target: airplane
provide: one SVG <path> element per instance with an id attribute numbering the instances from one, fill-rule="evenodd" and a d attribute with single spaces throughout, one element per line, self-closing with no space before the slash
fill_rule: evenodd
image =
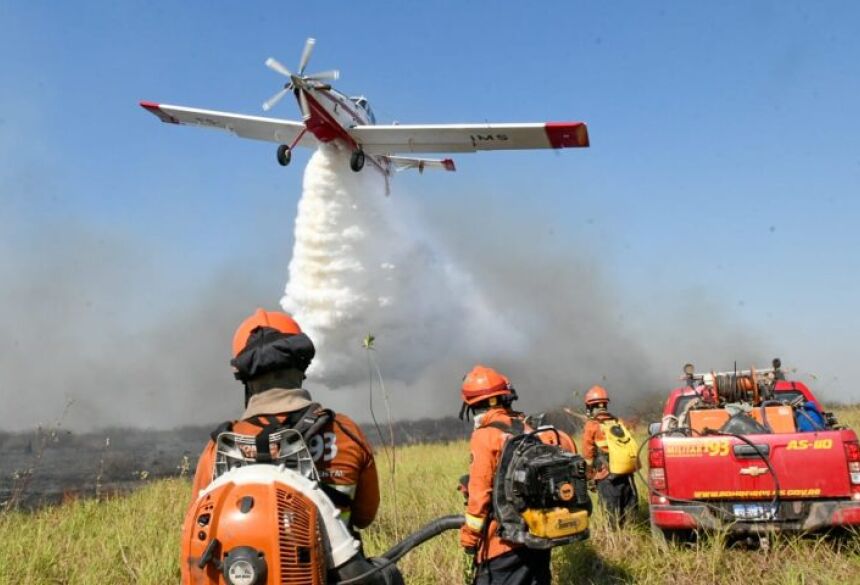
<path id="1" fill-rule="evenodd" d="M 456 170 L 451 158 L 438 159 L 418 158 L 403 155 L 407 153 L 435 153 L 585 147 L 590 146 L 587 125 L 582 122 L 443 124 L 378 125 L 369 101 L 363 96 L 349 97 L 333 88 L 329 82 L 337 80 L 340 74 L 338 69 L 305 75 L 305 71 L 316 42 L 314 38 L 308 38 L 295 74 L 273 58 L 266 59 L 265 66 L 288 78 L 289 82 L 262 105 L 264 111 L 269 111 L 288 93 L 295 94 L 303 121 L 262 117 L 141 101 L 140 105 L 166 123 L 188 125 L 226 130 L 240 137 L 279 143 L 276 153 L 277 162 L 284 167 L 290 164 L 293 149 L 299 146 L 313 148 L 322 143 L 332 143 L 351 151 L 350 168 L 359 173 L 368 161 L 384 175 L 387 184 L 394 171 L 416 169 L 420 172 L 429 169 Z"/>

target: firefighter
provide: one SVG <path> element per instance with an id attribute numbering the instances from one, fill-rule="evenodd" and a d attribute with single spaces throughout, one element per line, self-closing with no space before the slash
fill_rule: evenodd
<path id="1" fill-rule="evenodd" d="M 234 334 L 232 348 L 235 377 L 245 385 L 245 410 L 239 420 L 225 423 L 214 431 L 198 462 L 193 485 L 193 498 L 212 481 L 216 449 L 215 438 L 225 430 L 255 436 L 325 417 L 319 430 L 306 438 L 324 490 L 341 512 L 341 517 L 350 528 L 362 529 L 371 524 L 377 513 L 380 498 L 377 471 L 371 446 L 359 428 L 348 416 L 326 410 L 312 400 L 308 391 L 302 388 L 304 373 L 316 352 L 311 340 L 287 313 L 258 310 L 241 323 Z"/>
<path id="2" fill-rule="evenodd" d="M 514 431 L 507 432 L 497 427 L 510 428 L 515 421 L 521 421 L 523 430 L 528 431 L 523 414 L 512 410 L 511 405 L 518 395 L 505 376 L 488 367 L 477 365 L 465 376 L 461 389 L 462 401 L 461 418 L 470 414 L 474 417 L 474 429 L 470 441 L 471 459 L 469 475 L 461 480 L 467 486 L 463 493 L 466 498 L 465 523 L 461 529 L 460 542 L 467 553 L 473 556 L 475 567 L 475 583 L 479 585 L 505 584 L 510 585 L 542 585 L 551 583 L 550 550 L 536 550 L 502 540 L 497 534 L 498 524 L 492 517 L 492 486 L 504 444 Z M 577 452 L 574 443 L 565 433 L 559 433 L 562 448 L 573 453 Z M 546 442 L 555 443 L 555 434 L 547 436 Z"/>
<path id="3" fill-rule="evenodd" d="M 618 527 L 633 516 L 637 507 L 638 498 L 634 482 L 633 469 L 626 473 L 610 473 L 609 444 L 605 429 L 608 422 L 623 428 L 623 423 L 608 411 L 609 395 L 603 386 L 595 385 L 588 390 L 585 396 L 585 402 L 587 417 L 582 439 L 583 455 L 589 467 L 591 479 L 595 482 L 599 501 L 605 512 L 611 526 Z"/>

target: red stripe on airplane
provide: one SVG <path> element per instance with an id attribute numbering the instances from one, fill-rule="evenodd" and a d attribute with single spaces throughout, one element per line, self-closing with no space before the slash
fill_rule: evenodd
<path id="1" fill-rule="evenodd" d="M 545 129 L 549 141 L 552 148 L 586 147 L 590 146 L 588 133 L 586 124 L 581 122 L 546 122 Z"/>
<path id="2" fill-rule="evenodd" d="M 162 122 L 176 124 L 180 124 L 177 119 L 160 109 L 160 104 L 147 101 L 141 101 L 140 106 L 160 118 Z"/>
<path id="3" fill-rule="evenodd" d="M 305 123 L 307 128 L 319 139 L 323 142 L 328 142 L 335 138 L 339 138 L 347 142 L 350 147 L 357 148 L 357 144 L 349 134 L 309 92 L 304 92 L 311 112 L 311 116 Z"/>

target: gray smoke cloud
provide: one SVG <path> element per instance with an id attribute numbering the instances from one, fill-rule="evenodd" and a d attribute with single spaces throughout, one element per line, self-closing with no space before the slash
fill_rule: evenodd
<path id="1" fill-rule="evenodd" d="M 164 280 L 156 259 L 127 238 L 86 226 L 54 226 L 40 234 L 15 238 L 0 237 L 0 266 L 4 285 L 0 290 L 0 430 L 18 430 L 52 422 L 71 404 L 61 425 L 73 429 L 113 426 L 145 426 L 166 427 L 224 419 L 226 411 L 241 405 L 227 364 L 231 334 L 249 304 L 264 301 L 266 295 L 254 277 L 231 269 L 212 275 L 186 298 L 172 299 L 155 284 Z"/>
<path id="2" fill-rule="evenodd" d="M 671 312 L 656 306 L 654 314 L 644 315 L 627 305 L 604 270 L 605 255 L 583 243 L 544 235 L 564 230 L 547 215 L 523 209 L 506 210 L 489 197 L 473 194 L 445 207 L 427 201 L 399 220 L 423 237 L 427 248 L 466 275 L 474 297 L 481 299 L 481 312 L 491 316 L 493 326 L 474 329 L 462 317 L 468 310 L 456 296 L 457 286 L 440 279 L 427 294 L 447 299 L 452 336 L 445 352 L 424 358 L 426 367 L 393 389 L 397 410 L 453 412 L 459 400 L 457 392 L 462 375 L 477 362 L 493 366 L 507 374 L 518 388 L 522 407 L 531 412 L 580 400 L 586 389 L 597 382 L 610 388 L 619 412 L 653 411 L 674 383 L 684 363 L 690 360 L 704 367 L 730 367 L 736 358 L 743 365 L 769 363 L 770 357 L 761 339 L 700 290 L 685 291 L 672 300 Z M 386 360 L 397 362 L 401 355 L 414 355 L 429 344 L 407 345 L 397 341 L 384 348 Z M 386 332 L 380 332 L 380 346 Z"/>
<path id="3" fill-rule="evenodd" d="M 320 341 L 321 362 L 325 365 L 327 346 L 344 360 L 331 375 L 312 376 L 308 385 L 318 400 L 367 421 L 368 372 L 361 340 L 368 332 L 376 335 L 376 356 L 386 377 L 396 419 L 455 414 L 459 404 L 458 390 L 462 375 L 478 361 L 498 368 L 513 378 L 527 411 L 551 407 L 598 382 L 608 386 L 623 412 L 653 392 L 666 392 L 684 361 L 728 367 L 734 359 L 761 362 L 770 358 L 756 333 L 747 332 L 723 307 L 695 290 L 675 295 L 671 313 L 657 306 L 651 315 L 633 314 L 603 268 L 604 254 L 579 243 L 542 237 L 550 220 L 536 212 L 508 211 L 477 193 L 443 205 L 433 201 L 405 204 L 374 191 L 355 194 L 377 219 L 363 255 L 388 276 L 378 281 L 361 276 L 358 293 L 370 294 L 359 319 L 331 329 Z M 0 234 L 0 430 L 19 430 L 50 422 L 73 400 L 63 425 L 74 430 L 109 426 L 170 427 L 188 424 L 207 424 L 236 416 L 241 410 L 241 391 L 227 364 L 233 327 L 257 306 L 276 308 L 289 251 L 278 249 L 278 238 L 260 239 L 259 246 L 270 249 L 265 277 L 233 261 L 198 282 L 166 287 L 188 292 L 180 297 L 160 289 L 182 273 L 166 270 L 153 246 L 99 225 L 63 223 L 29 230 L 10 207 L 2 209 L 12 226 Z"/>
<path id="4" fill-rule="evenodd" d="M 653 410 L 684 362 L 701 358 L 708 367 L 726 367 L 734 359 L 761 361 L 757 340 L 696 292 L 686 295 L 679 312 L 648 325 L 646 332 L 625 322 L 623 302 L 602 270 L 600 252 L 540 237 L 553 222 L 535 212 L 505 209 L 479 195 L 460 198 L 451 209 L 434 202 L 414 207 L 384 198 L 384 183 L 376 173 L 357 175 L 348 170 L 347 155 L 334 149 L 320 149 L 309 162 L 296 224 L 296 240 L 283 306 L 300 320 L 318 344 L 318 359 L 309 381 L 335 391 L 332 399 L 364 417 L 369 377 L 360 341 L 369 332 L 376 336 L 376 356 L 381 360 L 396 413 L 408 417 L 447 414 L 457 411 L 459 381 L 476 362 L 491 365 L 508 374 L 519 388 L 525 409 L 540 410 L 573 400 L 594 382 L 609 386 L 621 411 Z"/>

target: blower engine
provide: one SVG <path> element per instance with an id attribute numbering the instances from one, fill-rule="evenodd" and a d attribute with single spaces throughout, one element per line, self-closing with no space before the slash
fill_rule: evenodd
<path id="1" fill-rule="evenodd" d="M 321 489 L 312 457 L 300 433 L 291 429 L 284 429 L 270 436 L 270 450 L 274 464 L 256 464 L 255 437 L 226 432 L 218 436 L 214 481 L 201 492 L 185 518 L 182 537 L 182 585 L 322 585 L 328 583 L 378 585 L 401 585 L 403 581 L 395 563 L 411 549 L 446 530 L 460 528 L 463 516 L 447 516 L 431 522 L 378 558 L 365 558 L 360 545 L 339 518 L 339 511 Z"/>
<path id="2" fill-rule="evenodd" d="M 563 451 L 559 447 L 558 431 L 552 426 L 543 426 L 534 431 L 516 436 L 507 441 L 500 457 L 499 470 L 494 478 L 493 495 L 494 514 L 500 525 L 499 534 L 503 539 L 535 549 L 545 549 L 589 538 L 589 516 L 593 509 L 586 485 L 586 463 L 581 456 Z M 545 443 L 538 438 L 543 433 L 555 433 L 557 437 L 555 445 Z"/>

